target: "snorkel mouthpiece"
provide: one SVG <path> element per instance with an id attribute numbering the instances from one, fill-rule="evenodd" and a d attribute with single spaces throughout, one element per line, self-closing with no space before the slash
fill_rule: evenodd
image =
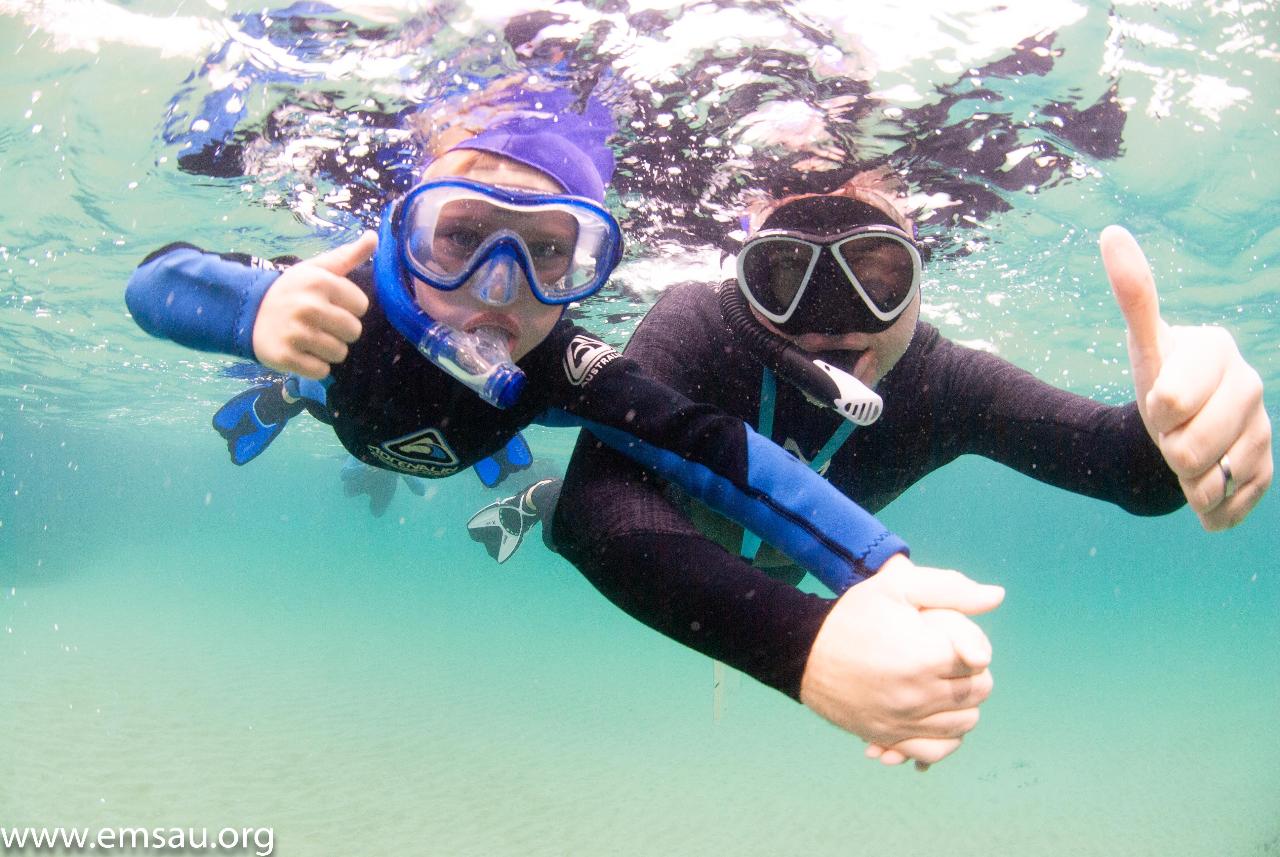
<path id="1" fill-rule="evenodd" d="M 445 372 L 474 391 L 489 403 L 499 408 L 508 408 L 517 401 L 525 383 L 525 375 L 513 362 L 501 334 L 484 328 L 470 333 L 460 331 L 438 322 L 433 322 L 415 344 L 417 350 Z"/>
<path id="2" fill-rule="evenodd" d="M 833 398 L 827 389 L 828 398 L 824 400 L 820 404 L 831 407 L 847 419 L 857 425 L 866 426 L 876 422 L 883 412 L 883 400 L 879 395 L 850 373 L 819 359 L 812 359 L 812 364 L 827 375 L 837 391 Z"/>
<path id="3" fill-rule="evenodd" d="M 378 300 L 392 326 L 425 357 L 447 374 L 470 389 L 494 407 L 506 409 L 516 403 L 526 382 L 525 374 L 512 360 L 503 336 L 499 332 L 482 329 L 472 333 L 460 331 L 432 319 L 418 304 L 413 295 L 411 283 L 400 260 L 400 249 L 393 225 L 393 203 L 384 209 L 379 230 L 379 241 L 374 260 L 374 279 Z"/>
<path id="4" fill-rule="evenodd" d="M 846 419 L 858 426 L 867 426 L 878 420 L 883 410 L 883 400 L 878 394 L 849 373 L 809 354 L 787 340 L 764 328 L 752 314 L 736 283 L 731 281 L 723 284 L 720 293 L 722 318 L 746 346 L 748 352 L 763 365 L 800 389 L 811 401 L 834 410 Z"/>

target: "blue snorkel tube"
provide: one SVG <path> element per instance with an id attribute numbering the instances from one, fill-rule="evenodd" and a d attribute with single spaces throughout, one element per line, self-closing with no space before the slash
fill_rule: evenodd
<path id="1" fill-rule="evenodd" d="M 384 208 L 378 236 L 379 240 L 374 259 L 374 281 L 379 302 L 393 327 L 425 357 L 447 374 L 469 388 L 492 406 L 503 409 L 510 407 L 518 400 L 526 382 L 526 375 L 513 361 L 504 342 L 481 331 L 470 333 L 460 331 L 432 319 L 419 305 L 413 295 L 410 280 L 400 260 L 400 250 L 394 227 L 394 202 Z"/>

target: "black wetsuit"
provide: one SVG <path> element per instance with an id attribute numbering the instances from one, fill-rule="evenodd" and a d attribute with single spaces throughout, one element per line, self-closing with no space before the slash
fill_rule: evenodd
<path id="1" fill-rule="evenodd" d="M 327 390 L 328 419 L 348 452 L 366 463 L 416 476 L 447 477 L 500 450 L 518 430 L 535 421 L 551 425 L 580 425 L 772 543 L 839 592 L 876 569 L 905 544 L 864 511 L 738 419 L 707 404 L 693 402 L 648 377 L 638 365 L 569 321 L 561 320 L 546 339 L 518 362 L 529 380 L 518 403 L 505 411 L 491 406 L 419 354 L 392 326 L 380 307 L 367 263 L 348 275 L 371 298 L 360 336 L 343 362 L 334 366 Z M 125 297 L 137 323 L 148 332 L 194 348 L 253 358 L 252 331 L 262 298 L 282 267 L 243 255 L 210 253 L 186 244 L 174 244 L 152 253 L 132 275 Z"/>
<path id="2" fill-rule="evenodd" d="M 831 461 L 826 476 L 836 488 L 875 513 L 923 476 L 964 454 L 978 454 L 1008 465 L 1039 480 L 1146 515 L 1169 513 L 1185 502 L 1179 486 L 1147 434 L 1134 403 L 1114 408 L 1049 386 L 998 357 L 955 344 L 921 321 L 905 354 L 877 387 L 884 400 L 884 414 L 874 425 L 856 430 Z M 557 547 L 609 598 L 649 626 L 796 697 L 813 639 L 833 603 L 775 580 L 703 537 L 661 488 L 634 465 L 584 434 L 572 459 L 555 518 Z M 684 284 L 665 293 L 640 324 L 625 353 L 656 379 L 695 399 L 755 424 L 760 404 L 762 367 L 740 348 L 723 322 L 714 285 Z M 773 440 L 811 459 L 838 427 L 842 418 L 807 402 L 797 389 L 779 381 Z"/>

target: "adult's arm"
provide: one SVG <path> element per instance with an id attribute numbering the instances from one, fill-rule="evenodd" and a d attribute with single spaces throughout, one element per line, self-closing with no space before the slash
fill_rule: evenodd
<path id="1" fill-rule="evenodd" d="M 684 489 L 686 493 L 766 540 L 811 572 L 837 594 L 873 573 L 892 555 L 906 552 L 906 545 L 875 518 L 795 458 L 737 418 L 709 404 L 693 402 L 669 386 L 650 377 L 642 367 L 578 328 L 555 334 L 568 339 L 563 358 L 565 367 L 537 367 L 539 383 L 562 378 L 563 394 L 555 399 L 602 441 Z"/>
<path id="2" fill-rule="evenodd" d="M 1258 372 L 1245 361 L 1229 332 L 1217 326 L 1171 326 L 1161 319 L 1154 276 L 1137 241 L 1121 226 L 1109 226 L 1099 238 L 1103 261 L 1118 305 L 1125 317 L 1134 387 L 1144 424 L 1205 529 L 1212 531 L 1237 525 L 1248 515 L 1269 488 L 1273 474 L 1270 421 L 1263 402 L 1263 385 Z"/>
<path id="3" fill-rule="evenodd" d="M 938 458 L 945 461 L 967 452 L 982 455 L 1056 487 L 1115 504 L 1135 515 L 1162 515 L 1180 508 L 1185 502 L 1176 480 L 1148 435 L 1135 402 L 1114 407 L 1052 386 L 997 356 L 949 342 L 930 327 L 921 334 L 930 337 L 927 388 L 932 401 L 934 447 Z M 900 378 L 893 382 L 921 384 L 923 379 Z"/>
<path id="4" fill-rule="evenodd" d="M 1004 598 L 1001 587 L 981 586 L 956 572 L 916 567 L 901 553 L 889 559 L 878 574 L 829 602 L 769 577 L 696 532 L 644 471 L 583 431 L 561 492 L 554 524 L 557 546 L 607 598 L 637 619 L 685 645 L 731 665 L 798 700 L 828 720 L 869 742 L 868 755 L 890 765 L 909 759 L 929 765 L 952 753 L 978 721 L 978 707 L 991 692 L 991 647 L 982 631 L 963 615 L 993 610 Z"/>
<path id="5" fill-rule="evenodd" d="M 571 458 L 553 524 L 556 546 L 598 590 L 627 613 L 669 637 L 752 676 L 798 700 L 806 661 L 816 636 L 834 603 L 775 580 L 701 535 L 665 495 L 660 480 L 584 430 Z"/>

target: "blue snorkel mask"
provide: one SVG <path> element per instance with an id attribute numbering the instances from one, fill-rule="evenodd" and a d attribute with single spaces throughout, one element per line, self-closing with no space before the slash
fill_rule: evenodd
<path id="1" fill-rule="evenodd" d="M 495 306 L 511 302 L 525 283 L 540 302 L 561 306 L 598 292 L 622 256 L 619 225 L 604 207 L 605 187 L 614 170 L 614 155 L 606 140 L 617 129 L 610 109 L 592 96 L 581 102 L 576 94 L 562 90 L 520 90 L 512 95 L 509 120 L 453 147 L 489 153 L 528 166 L 556 181 L 565 194 L 534 193 L 452 178 L 422 182 L 383 211 L 374 269 L 377 296 L 391 324 L 430 361 L 493 405 L 505 409 L 516 402 L 526 380 L 512 360 L 504 337 L 494 330 L 458 331 L 431 318 L 416 301 L 414 278 L 444 292 L 468 287 L 479 301 Z"/>
<path id="2" fill-rule="evenodd" d="M 497 306 L 512 302 L 525 285 L 541 303 L 561 306 L 597 293 L 620 260 L 622 241 L 618 222 L 600 204 L 581 197 L 506 189 L 458 178 L 426 181 L 384 210 L 373 268 L 378 298 L 393 326 L 429 360 L 494 406 L 505 409 L 516 402 L 525 383 L 524 373 L 513 363 L 502 333 L 484 327 L 472 332 L 460 331 L 432 319 L 415 299 L 413 278 L 444 292 L 468 287 L 480 302 Z"/>

